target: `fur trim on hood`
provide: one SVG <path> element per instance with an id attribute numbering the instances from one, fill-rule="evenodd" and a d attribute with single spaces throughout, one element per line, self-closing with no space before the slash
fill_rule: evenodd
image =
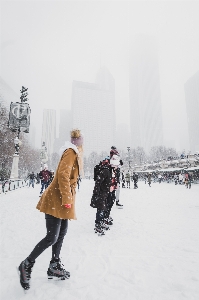
<path id="1" fill-rule="evenodd" d="M 59 151 L 59 155 L 62 156 L 63 152 L 67 149 L 71 148 L 72 149 L 78 154 L 79 154 L 79 152 L 76 146 L 70 142 L 68 141 L 66 141 L 62 147 L 61 147 Z"/>

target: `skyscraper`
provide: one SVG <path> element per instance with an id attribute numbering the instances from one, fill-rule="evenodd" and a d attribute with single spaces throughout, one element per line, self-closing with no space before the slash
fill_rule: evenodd
<path id="1" fill-rule="evenodd" d="M 59 149 L 64 145 L 65 141 L 70 141 L 70 130 L 72 129 L 71 118 L 71 111 L 69 110 L 64 109 L 60 110 L 60 115 L 59 132 L 59 137 L 55 139 L 54 144 L 54 152 L 59 153 Z"/>
<path id="2" fill-rule="evenodd" d="M 100 153 L 101 151 L 105 151 L 109 152 L 110 148 L 114 143 L 115 137 L 115 83 L 113 78 L 109 71 L 105 68 L 101 68 L 97 74 L 95 83 L 89 83 L 77 81 L 73 81 L 72 96 L 72 120 L 73 128 L 78 128 L 82 130 L 84 137 L 84 149 L 85 155 L 89 155 L 93 151 Z"/>
<path id="3" fill-rule="evenodd" d="M 17 95 L 7 83 L 0 77 L 0 107 L 1 105 L 5 107 L 6 107 L 9 112 L 10 107 L 10 103 L 13 102 L 20 102 L 20 95 Z"/>
<path id="4" fill-rule="evenodd" d="M 140 35 L 135 38 L 132 44 L 130 51 L 129 85 L 130 110 L 131 138 L 131 145 L 134 149 L 139 146 L 144 148 L 145 152 L 149 152 L 150 148 L 154 146 L 159 146 L 163 144 L 162 112 L 161 107 L 160 82 L 159 73 L 158 56 L 156 42 L 154 38 L 144 35 Z"/>
<path id="5" fill-rule="evenodd" d="M 117 142 L 116 145 L 119 150 L 127 151 L 127 147 L 129 146 L 130 140 L 130 135 L 128 125 L 124 123 L 121 123 L 117 125 L 116 138 Z"/>
<path id="6" fill-rule="evenodd" d="M 191 77 L 184 85 L 185 95 L 186 106 L 188 122 L 188 128 L 190 145 L 190 149 L 192 153 L 194 153 L 199 150 L 199 99 L 199 71 Z"/>
<path id="7" fill-rule="evenodd" d="M 41 143 L 45 142 L 45 146 L 47 147 L 47 152 L 50 158 L 51 154 L 52 156 L 53 150 L 54 141 L 56 137 L 56 110 L 50 109 L 44 109 L 43 112 L 43 117 L 42 134 L 42 138 Z"/>

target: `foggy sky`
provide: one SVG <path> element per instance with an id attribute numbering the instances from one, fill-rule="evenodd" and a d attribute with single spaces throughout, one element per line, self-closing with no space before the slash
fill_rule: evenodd
<path id="1" fill-rule="evenodd" d="M 37 146 L 40 147 L 43 108 L 64 109 L 69 109 L 71 104 L 72 81 L 77 80 L 94 83 L 97 72 L 101 66 L 106 66 L 114 77 L 116 89 L 116 117 L 117 123 L 129 123 L 129 45 L 132 39 L 138 34 L 146 34 L 157 38 L 158 48 L 164 135 L 165 146 L 171 146 L 171 144 L 178 149 L 189 149 L 184 88 L 184 83 L 199 70 L 199 1 L 157 1 L 150 2 L 138 1 L 88 1 L 24 1 L 1 1 L 1 76 L 12 89 L 19 94 L 22 85 L 29 88 L 29 103 L 32 109 L 31 122 L 37 129 Z"/>

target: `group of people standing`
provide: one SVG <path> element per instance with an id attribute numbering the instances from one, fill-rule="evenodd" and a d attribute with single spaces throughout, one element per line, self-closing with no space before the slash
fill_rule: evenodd
<path id="1" fill-rule="evenodd" d="M 129 169 L 126 174 L 125 176 L 124 174 L 124 170 L 121 175 L 122 184 L 122 188 L 128 188 L 130 189 L 131 178 L 133 180 L 134 184 L 134 189 L 137 189 L 138 187 L 138 174 L 134 172 L 132 176 L 131 175 Z M 126 186 L 125 184 L 126 182 Z"/>
<path id="2" fill-rule="evenodd" d="M 43 168 L 36 176 L 34 172 L 31 173 L 27 176 L 26 180 L 29 179 L 29 188 L 31 185 L 34 189 L 34 186 L 35 180 L 38 185 L 41 181 L 41 188 L 40 195 L 42 195 L 43 191 L 47 188 L 52 181 L 54 177 L 54 171 L 49 171 L 48 168 L 47 164 L 44 164 Z"/>

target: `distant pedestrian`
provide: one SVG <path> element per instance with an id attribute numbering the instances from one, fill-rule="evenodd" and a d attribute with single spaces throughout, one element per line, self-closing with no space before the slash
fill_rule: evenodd
<path id="1" fill-rule="evenodd" d="M 158 179 L 159 185 L 162 181 L 162 175 L 160 174 L 158 174 Z"/>
<path id="2" fill-rule="evenodd" d="M 134 188 L 135 189 L 139 188 L 138 187 L 138 183 L 137 185 L 138 181 L 138 175 L 139 174 L 135 173 L 133 174 Z"/>
<path id="3" fill-rule="evenodd" d="M 50 171 L 49 172 L 48 167 L 45 163 L 44 168 L 42 171 L 41 170 L 39 174 L 41 181 L 41 188 L 40 195 L 42 195 L 43 191 L 43 190 L 47 188 L 50 182 L 50 179 L 52 175 Z"/>
<path id="4" fill-rule="evenodd" d="M 77 180 L 78 192 L 80 187 L 81 178 L 82 177 L 78 176 Z"/>
<path id="5" fill-rule="evenodd" d="M 180 185 L 183 184 L 183 176 L 180 172 L 179 177 L 179 183 Z"/>
<path id="6" fill-rule="evenodd" d="M 33 171 L 32 173 L 27 176 L 27 180 L 29 177 L 29 186 L 30 188 L 31 184 L 34 189 L 34 184 L 36 177 Z"/>
<path id="7" fill-rule="evenodd" d="M 128 169 L 128 172 L 126 174 L 125 179 L 127 187 L 128 188 L 130 189 L 130 173 Z"/>
<path id="8" fill-rule="evenodd" d="M 124 172 L 122 172 L 122 188 L 125 188 L 125 179 Z"/>
<path id="9" fill-rule="evenodd" d="M 174 176 L 174 180 L 176 186 L 178 183 L 178 176 L 175 172 Z"/>
<path id="10" fill-rule="evenodd" d="M 153 174 L 149 173 L 147 178 L 149 187 L 151 187 L 152 175 Z"/>

